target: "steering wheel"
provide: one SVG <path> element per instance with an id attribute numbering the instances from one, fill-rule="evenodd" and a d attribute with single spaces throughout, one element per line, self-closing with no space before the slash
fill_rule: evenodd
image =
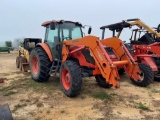
<path id="1" fill-rule="evenodd" d="M 69 40 L 73 39 L 69 36 L 67 37 L 63 37 L 64 40 L 67 39 L 65 40 Z"/>

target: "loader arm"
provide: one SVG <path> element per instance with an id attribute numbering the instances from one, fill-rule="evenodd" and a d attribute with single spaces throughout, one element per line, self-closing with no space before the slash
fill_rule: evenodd
<path id="1" fill-rule="evenodd" d="M 116 55 L 117 56 L 121 59 L 118 59 L 121 61 L 120 64 L 121 66 L 122 64 L 125 71 L 129 76 L 131 78 L 133 78 L 137 80 L 140 80 L 140 76 L 139 75 L 141 72 L 138 66 L 138 65 L 133 58 L 126 47 L 125 47 L 124 43 L 118 38 L 114 37 L 113 38 L 109 38 L 101 40 L 102 44 L 107 46 L 111 47 Z M 127 61 L 127 64 L 123 64 L 122 62 L 125 62 L 123 61 Z M 113 63 L 115 64 L 114 61 Z"/>
<path id="2" fill-rule="evenodd" d="M 160 38 L 160 33 L 159 33 L 153 29 L 151 28 L 142 21 L 139 19 L 133 19 L 133 21 L 128 20 L 130 21 L 127 20 L 122 22 L 122 26 L 123 26 L 123 23 L 127 23 L 130 24 L 130 27 L 135 25 L 139 27 L 141 30 L 143 28 L 150 33 L 153 34 L 158 38 Z M 118 38 L 119 38 L 121 33 L 123 29 L 123 27 L 120 29 L 122 30 L 119 30 L 116 36 Z"/>
<path id="3" fill-rule="evenodd" d="M 152 34 L 153 34 L 158 38 L 160 38 L 160 34 L 156 31 L 151 28 L 139 19 L 135 20 L 134 22 L 130 22 L 128 23 L 132 25 L 132 26 L 136 25 L 141 28 L 142 27 L 146 30 Z"/>
<path id="4" fill-rule="evenodd" d="M 62 50 L 62 62 L 65 62 L 73 52 L 76 52 L 85 48 L 88 48 L 94 59 L 96 64 L 98 67 L 102 75 L 106 80 L 109 84 L 111 84 L 116 87 L 119 87 L 119 82 L 117 82 L 120 78 L 118 73 L 117 70 L 117 66 L 120 65 L 128 65 L 128 59 L 124 59 L 123 61 L 119 61 L 113 62 L 112 61 L 109 56 L 105 49 L 104 50 L 104 45 L 108 47 L 108 45 L 106 44 L 102 44 L 104 43 L 100 41 L 99 38 L 98 38 L 94 36 L 86 36 L 84 37 L 79 39 L 69 40 L 64 42 Z M 135 63 L 135 66 L 133 66 L 129 65 L 132 67 L 132 72 L 130 71 L 128 72 L 133 73 L 133 67 L 136 73 L 140 73 L 138 66 Z M 78 50 L 70 51 L 69 47 L 71 46 L 82 46 L 77 49 Z M 140 79 L 139 77 L 140 76 L 136 74 L 136 75 L 130 76 L 133 77 Z M 107 39 L 103 40 L 105 41 L 109 40 Z M 136 71 L 135 69 L 136 67 Z"/>

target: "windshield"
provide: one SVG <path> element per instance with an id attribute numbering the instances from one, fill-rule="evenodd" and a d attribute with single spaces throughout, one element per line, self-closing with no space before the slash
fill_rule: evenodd
<path id="1" fill-rule="evenodd" d="M 74 23 L 69 22 L 65 22 L 65 23 L 60 24 L 60 37 L 61 41 L 64 40 L 65 41 L 66 40 L 70 40 L 78 38 L 82 38 L 82 33 L 81 26 L 79 26 Z"/>

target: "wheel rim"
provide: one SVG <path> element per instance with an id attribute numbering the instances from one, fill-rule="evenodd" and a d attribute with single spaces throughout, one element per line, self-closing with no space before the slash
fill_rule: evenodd
<path id="1" fill-rule="evenodd" d="M 39 67 L 38 60 L 36 56 L 35 55 L 32 59 L 32 68 L 33 74 L 36 74 L 34 75 L 38 74 Z"/>
<path id="2" fill-rule="evenodd" d="M 62 83 L 65 90 L 68 90 L 70 87 L 70 75 L 67 69 L 63 69 L 62 72 Z"/>

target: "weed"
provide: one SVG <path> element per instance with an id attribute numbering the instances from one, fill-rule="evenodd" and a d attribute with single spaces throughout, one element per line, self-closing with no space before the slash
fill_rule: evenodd
<path id="1" fill-rule="evenodd" d="M 27 106 L 27 104 L 17 104 L 16 106 L 15 104 L 13 111 L 12 110 L 13 113 L 19 109 L 23 107 Z"/>
<path id="2" fill-rule="evenodd" d="M 84 95 L 81 95 L 81 98 L 82 100 L 86 98 Z"/>
<path id="3" fill-rule="evenodd" d="M 65 113 L 65 110 L 62 110 L 59 112 L 64 113 Z"/>
<path id="4" fill-rule="evenodd" d="M 152 89 L 151 92 L 154 93 L 160 93 L 160 90 Z"/>
<path id="5" fill-rule="evenodd" d="M 121 112 L 117 111 L 118 114 L 123 114 Z"/>
<path id="6" fill-rule="evenodd" d="M 37 118 L 33 119 L 35 120 L 41 120 L 41 118 L 39 117 Z"/>
<path id="7" fill-rule="evenodd" d="M 50 110 L 46 110 L 48 111 L 45 113 L 49 114 L 50 112 Z"/>
<path id="8" fill-rule="evenodd" d="M 140 102 L 139 104 L 138 102 L 138 108 L 142 110 L 149 110 L 148 106 L 145 106 L 147 105 Z"/>
<path id="9" fill-rule="evenodd" d="M 41 102 L 37 103 L 37 107 L 39 108 L 44 106 L 43 103 L 39 103 Z"/>
<path id="10" fill-rule="evenodd" d="M 109 94 L 103 91 L 99 92 L 97 92 L 93 93 L 93 97 L 97 99 L 106 100 L 111 100 L 111 97 L 113 97 Z"/>

